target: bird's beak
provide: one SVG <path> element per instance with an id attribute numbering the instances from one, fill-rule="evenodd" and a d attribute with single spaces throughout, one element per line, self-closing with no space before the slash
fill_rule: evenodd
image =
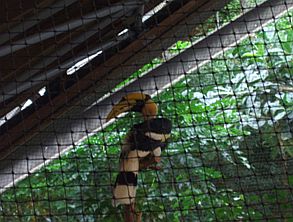
<path id="1" fill-rule="evenodd" d="M 134 100 L 129 100 L 127 101 L 120 101 L 118 104 L 114 105 L 112 109 L 108 115 L 107 114 L 106 121 L 112 120 L 111 119 L 116 117 L 122 113 L 129 111 L 134 106 L 136 101 Z"/>
<path id="2" fill-rule="evenodd" d="M 107 115 L 106 120 L 106 121 L 110 121 L 109 120 L 116 117 L 122 113 L 132 110 L 138 103 L 140 100 L 143 104 L 144 103 L 149 99 L 150 99 L 150 96 L 142 93 L 130 93 L 122 98 L 118 104 L 115 104 L 109 114 Z"/>

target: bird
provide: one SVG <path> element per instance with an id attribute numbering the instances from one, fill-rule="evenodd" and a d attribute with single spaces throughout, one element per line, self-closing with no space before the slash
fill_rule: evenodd
<path id="1" fill-rule="evenodd" d="M 171 123 L 168 119 L 164 118 L 152 118 L 154 119 L 147 120 L 142 123 L 134 125 L 126 137 L 123 143 L 120 155 L 119 172 L 115 185 L 120 185 L 115 187 L 114 192 L 115 202 L 118 204 L 130 204 L 134 201 L 136 188 L 137 184 L 137 175 L 139 171 L 143 168 L 140 162 L 141 161 L 148 156 L 153 157 L 149 165 L 160 162 L 160 158 L 162 150 L 164 150 L 167 145 L 167 141 L 170 136 L 171 127 Z M 147 168 L 147 163 L 146 162 L 144 168 Z M 150 161 L 150 158 L 145 159 Z"/>
<path id="2" fill-rule="evenodd" d="M 158 111 L 158 106 L 149 95 L 141 93 L 130 93 L 120 99 L 119 103 L 115 104 L 106 118 L 107 121 L 118 116 L 122 113 L 130 111 L 134 112 L 138 112 L 142 114 L 143 122 L 133 125 L 129 132 L 127 134 L 122 144 L 121 149 L 119 165 L 119 172 L 116 178 L 113 190 L 113 206 L 124 205 L 125 207 L 125 221 L 130 222 L 135 221 L 135 200 L 137 187 L 137 178 L 139 171 L 147 168 L 154 169 L 159 169 L 155 165 L 161 161 L 161 153 L 166 147 L 171 133 L 172 123 L 169 119 L 161 117 L 157 117 Z M 136 221 L 140 221 L 139 217 L 142 217 L 138 215 Z"/>

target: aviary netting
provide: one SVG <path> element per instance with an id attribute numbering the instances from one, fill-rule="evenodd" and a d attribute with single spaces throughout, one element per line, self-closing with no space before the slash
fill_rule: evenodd
<path id="1" fill-rule="evenodd" d="M 101 1 L 79 0 L 31 0 L 27 1 L 3 0 L 0 7 L 0 158 L 0 221 L 223 221 L 293 221 L 293 0 L 175 0 L 165 1 L 149 0 Z"/>

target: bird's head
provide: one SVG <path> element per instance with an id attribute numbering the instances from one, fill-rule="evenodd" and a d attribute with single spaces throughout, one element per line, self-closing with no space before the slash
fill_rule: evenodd
<path id="1" fill-rule="evenodd" d="M 119 103 L 115 104 L 110 112 L 107 116 L 106 119 L 108 121 L 113 118 L 117 117 L 119 114 L 130 111 L 136 112 L 140 112 L 145 120 L 155 118 L 158 112 L 158 107 L 154 101 L 153 101 L 149 95 L 141 93 L 129 93 L 121 99 Z"/>

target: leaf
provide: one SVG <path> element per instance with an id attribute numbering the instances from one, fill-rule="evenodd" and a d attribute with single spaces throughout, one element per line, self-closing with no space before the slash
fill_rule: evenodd
<path id="1" fill-rule="evenodd" d="M 282 132 L 281 135 L 281 139 L 284 140 L 288 140 L 292 138 L 293 136 L 291 132 Z"/>
<path id="2" fill-rule="evenodd" d="M 253 128 L 254 129 L 259 129 L 258 121 L 256 119 L 250 118 L 250 119 L 247 123 L 247 125 Z"/>
<path id="3" fill-rule="evenodd" d="M 292 43 L 292 39 L 290 43 L 290 41 L 286 42 L 283 42 L 282 45 L 283 50 L 284 48 L 284 53 L 288 55 L 291 55 L 293 50 Z M 293 32 L 291 32 L 292 34 L 291 35 L 293 36 Z"/>
<path id="4" fill-rule="evenodd" d="M 261 79 L 261 76 L 257 71 L 251 70 L 245 72 L 247 82 L 250 83 L 257 81 Z"/>
<path id="5" fill-rule="evenodd" d="M 283 118 L 286 114 L 286 112 L 285 111 L 281 111 L 283 112 L 279 112 L 276 116 L 272 117 L 274 118 L 274 121 L 278 121 Z"/>
<path id="6" fill-rule="evenodd" d="M 276 53 L 279 54 L 277 53 L 284 54 L 284 50 L 281 48 L 271 48 L 267 49 L 269 53 L 273 53 L 274 54 Z"/>
<path id="7" fill-rule="evenodd" d="M 291 104 L 293 105 L 293 92 L 287 92 L 289 93 L 285 93 L 283 99 L 284 99 L 286 103 Z"/>
<path id="8" fill-rule="evenodd" d="M 199 99 L 199 100 L 203 102 L 204 101 L 203 98 L 204 100 L 204 95 L 202 93 L 198 92 L 194 92 L 193 94 L 193 98 Z"/>
<path id="9" fill-rule="evenodd" d="M 245 58 L 249 58 L 254 57 L 257 55 L 253 52 L 247 52 L 241 55 L 243 56 L 240 57 Z"/>
<path id="10" fill-rule="evenodd" d="M 238 74 L 233 78 L 231 80 L 232 83 L 235 84 L 239 83 L 243 81 L 245 77 L 245 74 L 242 72 Z"/>
<path id="11" fill-rule="evenodd" d="M 293 119 L 293 112 L 292 110 L 289 114 L 288 112 L 288 119 L 291 120 Z"/>

